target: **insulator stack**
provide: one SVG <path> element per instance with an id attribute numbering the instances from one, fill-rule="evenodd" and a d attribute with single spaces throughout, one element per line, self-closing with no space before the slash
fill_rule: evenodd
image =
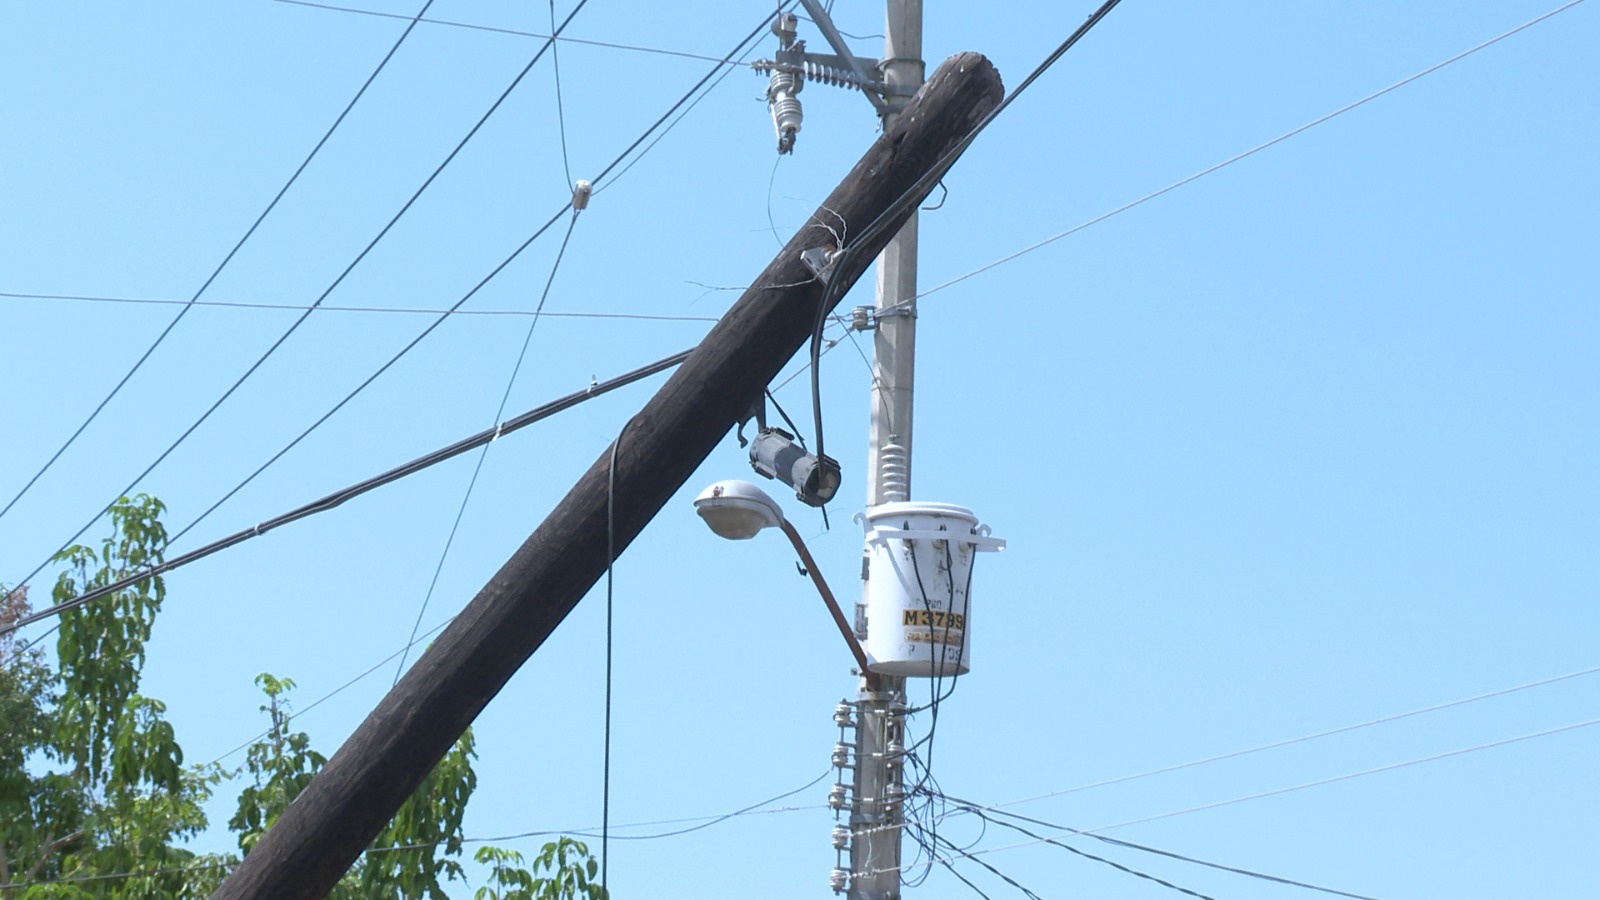
<path id="1" fill-rule="evenodd" d="M 909 457 L 907 449 L 902 444 L 890 442 L 884 445 L 880 452 L 880 485 L 884 502 L 902 502 L 909 499 Z"/>
<path id="2" fill-rule="evenodd" d="M 802 126 L 803 114 L 801 103 L 796 96 L 803 86 L 803 75 L 774 69 L 771 73 L 767 95 L 778 141 L 778 153 L 785 154 L 792 152 L 796 137 Z"/>
<path id="3" fill-rule="evenodd" d="M 859 78 L 854 72 L 815 61 L 808 60 L 803 63 L 803 71 L 806 78 L 832 86 L 839 87 L 858 88 L 868 83 Z"/>

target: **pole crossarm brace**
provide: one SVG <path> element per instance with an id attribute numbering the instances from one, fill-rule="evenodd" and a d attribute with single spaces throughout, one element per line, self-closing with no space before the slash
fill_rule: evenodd
<path id="1" fill-rule="evenodd" d="M 903 196 L 919 203 L 933 187 L 924 175 L 965 148 L 965 139 L 1003 99 L 1003 85 L 993 65 L 979 54 L 965 53 L 946 61 L 891 126 L 885 130 L 814 215 L 816 221 L 846 220 L 852 240 L 826 286 L 801 263 L 801 252 L 834 240 L 824 229 L 803 226 L 647 404 L 636 414 L 531 535 L 419 658 L 214 893 L 211 900 L 318 900 L 323 899 L 482 710 L 573 609 L 739 421 L 781 368 L 811 337 L 825 300 L 837 303 L 913 211 L 898 204 Z M 893 208 L 886 228 L 874 230 L 865 226 Z"/>

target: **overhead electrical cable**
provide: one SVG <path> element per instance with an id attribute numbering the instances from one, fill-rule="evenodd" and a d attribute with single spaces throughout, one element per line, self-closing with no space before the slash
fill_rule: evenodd
<path id="1" fill-rule="evenodd" d="M 891 227 L 941 181 L 957 159 L 990 124 L 1119 4 L 1121 0 L 1107 0 L 1051 52 L 1023 81 L 984 116 L 912 185 L 852 239 L 845 233 L 838 242 L 838 256 L 831 265 L 846 270 L 864 246 L 869 246 L 877 236 Z M 811 379 L 814 419 L 818 457 L 824 455 L 819 366 L 822 330 L 828 313 L 844 294 L 841 281 L 829 279 L 818 302 L 811 344 Z"/>
<path id="2" fill-rule="evenodd" d="M 1585 0 L 1571 0 L 1563 5 L 1528 21 L 1440 62 L 1267 141 L 1074 227 L 1053 235 L 999 259 L 979 267 L 919 293 L 913 300 L 923 298 L 1049 245 L 1151 201 L 1299 135 L 1315 127 L 1356 109 L 1545 21 L 1580 4 Z"/>
<path id="3" fill-rule="evenodd" d="M 743 43 L 736 59 L 732 52 L 719 63 L 720 74 L 673 118 L 651 141 L 647 146 L 603 186 L 596 185 L 596 194 L 611 187 L 671 132 L 697 106 L 747 59 L 760 46 L 747 40 L 748 47 Z M 779 12 L 792 5 L 798 0 L 785 0 L 779 7 Z M 695 91 L 711 77 L 710 73 L 695 86 Z M 762 28 L 758 28 L 751 37 L 758 35 L 764 26 L 764 22 Z"/>
<path id="4" fill-rule="evenodd" d="M 1075 787 L 1018 799 L 999 804 L 995 808 L 1007 807 L 1118 784 L 1201 766 L 1394 722 L 1417 716 L 1462 706 L 1586 676 L 1600 674 L 1600 666 L 1584 669 L 1471 696 L 1320 731 L 1270 743 L 1086 784 Z"/>
<path id="5" fill-rule="evenodd" d="M 181 538 L 335 414 L 408 353 L 515 260 L 566 213 L 574 208 L 571 197 L 557 212 L 433 322 L 337 403 L 242 481 L 171 538 L 174 542 Z M 599 185 L 625 159 L 636 149 L 724 65 L 725 61 L 713 68 L 594 178 L 593 185 Z M 769 15 L 728 54 L 729 59 L 759 34 L 775 13 Z M 651 147 L 646 147 L 639 155 L 647 153 Z"/>
<path id="6" fill-rule="evenodd" d="M 565 214 L 574 208 L 571 197 L 557 212 L 433 322 L 337 403 L 259 467 L 175 535 L 173 541 L 181 538 L 324 423 L 409 352 L 506 268 Z M 592 184 L 599 185 L 625 159 L 636 149 L 724 65 L 725 61 L 714 67 L 595 177 Z M 740 42 L 728 56 L 730 58 L 759 34 L 774 14 L 769 15 Z M 651 148 L 646 147 L 640 157 Z"/>
<path id="7" fill-rule="evenodd" d="M 189 305 L 236 309 L 305 311 L 314 307 L 304 304 L 265 303 L 237 301 L 187 301 L 176 299 L 21 293 L 0 291 L 0 297 L 23 299 L 169 305 Z M 502 309 L 480 310 L 461 309 L 445 310 L 430 308 L 355 306 L 337 306 L 325 304 L 315 309 L 323 313 L 334 312 L 430 315 L 447 314 L 456 317 L 534 317 L 534 312 L 524 309 Z M 630 313 L 544 311 L 541 318 L 614 319 L 715 323 L 719 318 L 712 316 L 694 316 Z"/>
<path id="8" fill-rule="evenodd" d="M 1358 900 L 1378 900 L 1371 897 L 1241 868 L 1217 863 L 1099 834 L 1092 834 L 1065 826 L 1009 812 L 951 796 L 945 794 L 945 798 L 958 805 L 959 809 L 978 816 L 987 823 L 1011 829 L 1040 841 L 1078 852 L 1074 848 L 999 818 L 991 818 L 989 814 L 1017 820 L 1100 841 L 1104 843 L 1252 878 Z"/>
<path id="9" fill-rule="evenodd" d="M 718 815 L 625 824 L 617 828 L 632 828 L 692 821 L 703 822 L 695 827 L 648 835 L 618 836 L 617 840 L 651 840 L 668 838 L 700 830 L 733 818 L 760 813 L 804 811 L 814 807 L 786 807 L 768 810 L 761 808 L 813 787 L 833 773 L 830 769 L 807 784 L 735 811 Z M 207 871 L 228 866 L 229 862 L 217 861 L 195 864 L 92 875 L 0 883 L 0 891 L 20 890 L 36 886 L 89 883 L 168 874 Z M 592 837 L 588 829 L 557 829 L 498 836 L 460 838 L 459 843 L 485 843 L 564 835 L 579 837 Z M 370 848 L 362 852 L 367 855 L 433 847 L 455 840 L 447 838 L 436 842 Z"/>
<path id="10" fill-rule="evenodd" d="M 151 463 L 56 551 L 17 584 L 28 583 L 60 553 L 70 546 L 111 509 L 118 499 L 132 491 L 141 481 L 182 444 L 219 408 L 290 338 L 318 307 L 373 250 L 465 147 L 509 96 L 553 44 L 552 38 L 546 42 L 442 161 L 370 241 L 316 299 L 219 398 Z M 564 29 L 590 0 L 578 0 L 577 4 L 560 26 Z"/>
<path id="11" fill-rule="evenodd" d="M 1104 825 L 1084 830 L 1087 835 L 1096 833 L 1281 795 L 1458 756 L 1600 725 L 1600 718 L 1590 720 L 1414 759 L 1235 798 Z"/>
<path id="12" fill-rule="evenodd" d="M 952 858 L 940 854 L 938 845 L 942 843 L 949 852 L 974 862 L 1020 892 L 1030 900 L 1043 900 L 1039 895 L 999 869 L 987 861 L 976 858 L 964 850 L 955 847 L 953 843 L 946 838 L 937 838 L 933 846 L 924 848 L 934 860 L 945 866 L 949 871 L 955 872 Z M 964 882 L 972 885 L 963 878 Z"/>
<path id="13" fill-rule="evenodd" d="M 409 36 L 422 16 L 432 5 L 435 0 L 427 0 L 415 16 L 395 15 L 408 21 L 407 26 L 326 131 L 270 201 L 197 290 L 90 414 L 9 502 L 0 511 L 1 518 L 22 498 L 89 426 L 151 356 L 250 239 L 314 159 Z"/>
<path id="14" fill-rule="evenodd" d="M 718 57 L 690 52 L 557 35 L 556 40 L 567 43 L 669 56 L 702 61 L 721 62 Z M 420 19 L 423 24 L 436 25 L 541 39 L 548 39 L 552 35 L 509 28 L 431 18 Z M 326 10 L 384 18 L 409 18 L 399 14 L 303 0 L 275 0 L 278 2 Z"/>
<path id="15" fill-rule="evenodd" d="M 539 406 L 503 423 L 290 511 L 186 553 L 170 558 L 159 564 L 29 615 L 0 628 L 0 635 L 9 634 L 21 628 L 133 586 L 149 578 L 174 570 L 298 520 L 332 509 L 358 496 L 454 457 L 593 398 L 676 366 L 693 351 L 687 350 Z"/>
<path id="16" fill-rule="evenodd" d="M 1216 900 L 1209 896 L 1115 861 L 1048 838 L 1039 838 L 1043 842 L 1068 851 L 1082 858 L 1109 866 L 1119 871 L 1156 884 L 1182 894 L 1202 900 Z M 1019 826 L 1007 825 L 1015 830 L 1027 832 Z M 952 849 L 957 849 L 947 841 L 942 841 Z M 1003 821 L 994 824 L 1006 825 Z M 980 861 L 980 865 L 989 865 Z"/>
<path id="17" fill-rule="evenodd" d="M 456 617 L 452 615 L 421 634 L 413 636 L 407 644 L 301 709 L 292 711 L 286 717 L 285 724 L 310 712 L 317 707 L 363 680 L 399 656 L 411 647 L 427 639 L 454 621 Z M 208 765 L 214 765 L 272 734 L 270 728 L 214 758 Z"/>
<path id="18" fill-rule="evenodd" d="M 575 209 L 572 213 L 568 226 L 535 309 L 535 316 L 529 322 L 523 341 L 492 421 L 496 423 L 501 422 L 512 391 L 525 359 L 535 329 L 538 323 L 538 313 L 542 310 L 562 261 L 581 211 Z M 414 641 L 433 594 L 466 510 L 492 442 L 483 445 L 421 604 L 409 640 Z M 397 684 L 405 666 L 407 654 L 403 649 L 392 684 Z"/>
<path id="19" fill-rule="evenodd" d="M 570 189 L 574 184 L 571 173 L 562 92 L 559 47 L 552 43 L 552 66 L 556 104 L 558 116 L 558 127 L 565 180 L 565 185 Z M 549 0 L 549 13 L 552 32 L 556 31 L 556 17 L 555 0 Z"/>
<path id="20" fill-rule="evenodd" d="M 458 301 L 380 368 L 360 384 L 343 399 L 254 472 L 171 539 L 176 541 L 242 488 L 334 414 L 413 348 L 449 316 L 515 260 L 528 247 L 564 214 L 573 207 L 571 199 L 552 217 L 483 278 Z M 664 122 L 713 76 L 719 68 L 736 55 L 761 32 L 776 13 L 767 15 L 721 62 L 703 77 L 692 87 L 642 134 L 637 138 L 595 178 L 596 185 L 646 139 L 654 129 L 658 128 Z M 73 608 L 87 601 L 81 595 L 80 597 L 32 615 L 27 620 L 14 623 L 0 633 L 6 633 L 32 621 L 37 621 L 47 613 L 61 611 L 67 608 Z M 243 538 L 238 534 L 200 549 L 207 551 L 202 555 L 208 555 L 255 535 L 251 534 Z M 195 555 L 201 551 L 195 551 L 176 558 L 165 565 L 170 569 L 172 562 L 181 560 L 185 563 L 202 557 Z M 152 571 L 117 584 L 124 588 L 158 572 Z M 49 563 L 48 559 L 26 578 L 18 584 L 23 584 L 30 580 Z M 689 350 L 671 359 L 674 365 L 686 357 Z M 106 594 L 106 589 L 99 589 L 93 594 L 97 597 Z M 471 449 L 470 445 L 462 449 Z M 78 534 L 87 529 L 87 525 Z M 492 439 L 492 435 L 486 439 Z"/>

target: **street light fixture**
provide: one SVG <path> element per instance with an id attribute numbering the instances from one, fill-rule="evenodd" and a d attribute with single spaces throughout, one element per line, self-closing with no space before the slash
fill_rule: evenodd
<path id="1" fill-rule="evenodd" d="M 784 532 L 800 557 L 803 566 L 817 588 L 857 661 L 860 672 L 876 690 L 878 676 L 872 672 L 866 652 L 860 644 L 797 530 L 785 517 L 780 506 L 758 486 L 741 480 L 724 480 L 711 485 L 699 494 L 694 502 L 697 512 L 717 535 L 732 540 L 748 540 L 766 528 L 777 527 Z"/>

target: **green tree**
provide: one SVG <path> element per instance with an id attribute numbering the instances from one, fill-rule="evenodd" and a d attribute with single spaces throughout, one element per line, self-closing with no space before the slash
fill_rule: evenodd
<path id="1" fill-rule="evenodd" d="M 153 578 L 62 615 L 57 643 L 57 670 L 51 673 L 42 654 L 12 644 L 2 653 L 5 715 L 24 725 L 14 738 L 9 729 L 0 759 L 6 770 L 0 777 L 0 854 L 6 861 L 5 882 L 57 881 L 54 886 L 29 888 L 25 897 L 199 897 L 188 871 L 200 859 L 181 843 L 206 827 L 202 805 L 223 775 L 217 768 L 187 767 L 162 702 L 138 693 L 146 643 L 166 591 L 160 578 Z M 121 500 L 111 508 L 112 534 L 97 547 L 74 545 L 56 557 L 65 567 L 52 591 L 55 602 L 71 599 L 84 590 L 104 586 L 160 561 L 166 542 L 159 500 L 142 495 Z M 7 604 L 13 620 L 27 608 L 26 594 L 11 592 Z M 83 880 L 101 874 L 135 871 L 149 873 L 135 878 Z M 19 896 L 16 887 L 5 888 L 5 900 Z"/>
<path id="2" fill-rule="evenodd" d="M 608 894 L 596 880 L 598 865 L 583 842 L 563 836 L 556 841 L 545 844 L 530 870 L 523 868 L 524 857 L 517 851 L 489 846 L 479 848 L 475 854 L 475 861 L 491 867 L 490 883 L 476 891 L 475 900 L 606 900 Z"/>
<path id="3" fill-rule="evenodd" d="M 466 878 L 459 860 L 463 845 L 462 820 L 477 778 L 470 764 L 475 754 L 470 728 L 433 770 L 337 886 L 332 896 L 338 900 L 389 897 L 447 899 L 443 882 Z M 326 763 L 326 757 L 312 749 L 309 735 L 288 729 L 292 717 L 288 694 L 295 686 L 292 680 L 262 674 L 255 679 L 269 700 L 261 709 L 271 721 L 266 735 L 248 748 L 244 771 L 252 782 L 241 791 L 237 809 L 228 826 L 237 833 L 240 849 L 247 854 Z"/>
<path id="4" fill-rule="evenodd" d="M 156 577 L 61 615 L 55 669 L 42 651 L 8 636 L 0 637 L 0 900 L 116 900 L 157 897 L 184 900 L 209 896 L 239 861 L 240 854 L 196 855 L 183 844 L 209 827 L 202 806 L 221 784 L 237 777 L 245 782 L 230 822 L 242 856 L 250 850 L 327 762 L 305 733 L 290 730 L 292 680 L 264 674 L 256 678 L 266 697 L 267 734 L 249 746 L 242 768 L 232 772 L 213 765 L 187 766 L 164 704 L 139 692 L 147 645 L 166 593 L 162 578 Z M 474 740 L 467 731 L 334 889 L 336 900 L 447 898 L 446 883 L 464 879 L 462 820 L 476 784 Z M 112 534 L 97 546 L 71 546 L 56 558 L 64 567 L 52 594 L 58 603 L 138 573 L 161 560 L 167 541 L 160 501 L 143 494 L 112 505 Z M 600 900 L 595 863 L 584 844 L 564 838 L 546 845 L 529 871 L 517 852 L 482 847 L 477 858 L 492 865 L 490 896 L 536 900 Z M 15 622 L 30 611 L 28 588 L 0 589 L 0 625 Z"/>

